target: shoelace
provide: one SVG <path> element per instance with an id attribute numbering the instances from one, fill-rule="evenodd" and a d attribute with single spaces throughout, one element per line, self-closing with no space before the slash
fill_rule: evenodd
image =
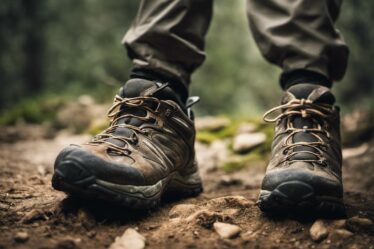
<path id="1" fill-rule="evenodd" d="M 123 98 L 116 94 L 112 107 L 108 111 L 107 115 L 110 119 L 110 123 L 108 128 L 99 134 L 95 136 L 93 140 L 89 142 L 89 144 L 96 145 L 104 143 L 107 144 L 110 149 L 119 154 L 124 155 L 128 155 L 132 152 L 128 148 L 129 143 L 135 144 L 138 140 L 138 133 L 146 135 L 147 132 L 140 128 L 136 126 L 130 124 L 124 123 L 119 124 L 118 121 L 127 118 L 135 118 L 141 120 L 145 122 L 151 120 L 155 115 L 155 110 L 144 104 L 145 101 L 156 104 L 158 107 L 160 100 L 154 97 L 145 97 Z M 126 113 L 126 107 L 131 108 L 136 107 L 141 108 L 147 112 L 147 116 L 141 116 L 130 113 Z M 123 136 L 117 136 L 113 134 L 117 128 L 126 128 L 131 130 L 133 134 L 129 137 Z M 119 146 L 109 141 L 109 139 L 116 139 L 123 142 L 125 146 Z"/>
<path id="2" fill-rule="evenodd" d="M 284 131 L 277 134 L 276 137 L 289 133 L 284 142 L 284 152 L 287 156 L 278 164 L 280 164 L 286 161 L 292 161 L 315 162 L 322 165 L 326 165 L 322 149 L 320 148 L 327 147 L 325 141 L 321 138 L 319 134 L 323 134 L 329 138 L 330 134 L 325 130 L 321 126 L 317 119 L 322 119 L 331 116 L 334 112 L 334 107 L 327 104 L 316 104 L 307 99 L 294 99 L 282 105 L 273 108 L 266 112 L 263 117 L 264 121 L 271 123 L 275 122 L 279 123 L 284 118 L 289 118 L 295 115 L 298 115 L 304 118 L 311 118 L 317 126 L 316 128 L 307 128 L 309 127 L 297 128 L 293 127 L 292 123 L 288 121 L 287 129 Z M 314 142 L 292 142 L 293 136 L 300 132 L 308 132 L 318 140 Z M 308 153 L 314 155 L 317 159 L 296 160 L 291 158 L 299 153 Z M 317 152 L 304 150 L 294 151 L 294 149 L 301 146 L 313 148 Z M 281 110 L 281 114 L 273 118 L 269 117 L 274 113 Z"/>

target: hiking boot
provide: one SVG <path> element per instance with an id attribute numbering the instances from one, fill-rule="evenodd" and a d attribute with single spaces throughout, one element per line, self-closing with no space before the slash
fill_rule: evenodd
<path id="1" fill-rule="evenodd" d="M 342 163 L 340 136 L 339 108 L 334 105 L 335 99 L 329 88 L 312 84 L 299 84 L 290 87 L 284 95 L 281 105 L 270 110 L 264 115 L 264 120 L 268 122 L 276 122 L 275 134 L 272 145 L 272 157 L 267 167 L 266 175 L 263 180 L 258 202 L 259 208 L 263 211 L 269 213 L 287 213 L 295 211 L 310 211 L 315 214 L 339 216 L 346 214 L 343 202 L 343 192 L 341 167 Z M 279 110 L 279 115 L 274 117 Z"/>
<path id="2" fill-rule="evenodd" d="M 197 97 L 190 98 L 185 107 L 167 83 L 161 83 L 140 79 L 131 79 L 121 88 L 108 112 L 110 120 L 109 128 L 94 137 L 89 143 L 81 145 L 71 145 L 60 152 L 55 161 L 52 183 L 54 188 L 77 196 L 92 199 L 99 199 L 119 204 L 131 208 L 152 208 L 158 205 L 162 196 L 166 193 L 175 194 L 182 196 L 193 196 L 202 192 L 202 185 L 195 159 L 194 143 L 195 131 L 192 113 L 190 109 L 191 105 L 198 101 Z"/>

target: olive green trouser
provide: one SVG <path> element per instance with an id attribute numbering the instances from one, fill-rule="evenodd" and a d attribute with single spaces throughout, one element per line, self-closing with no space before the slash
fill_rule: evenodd
<path id="1" fill-rule="evenodd" d="M 342 0 L 247 0 L 247 11 L 250 27 L 256 42 L 263 56 L 269 61 L 281 67 L 284 73 L 302 69 L 320 73 L 332 81 L 341 79 L 345 73 L 348 56 L 348 49 L 340 34 L 334 27 L 334 23 L 338 16 Z M 213 0 L 142 0 L 135 20 L 123 40 L 135 68 L 142 68 L 151 70 L 179 80 L 188 88 L 191 73 L 203 63 L 206 55 L 204 51 L 204 39 L 211 21 Z"/>

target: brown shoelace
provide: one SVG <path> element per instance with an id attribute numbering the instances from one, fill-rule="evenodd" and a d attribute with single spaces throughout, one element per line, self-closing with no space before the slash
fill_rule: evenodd
<path id="1" fill-rule="evenodd" d="M 323 129 L 321 125 L 317 120 L 321 120 L 330 116 L 334 113 L 334 107 L 327 104 L 316 104 L 307 99 L 295 99 L 271 109 L 265 113 L 263 117 L 264 121 L 272 123 L 273 122 L 279 123 L 283 118 L 287 118 L 287 129 L 284 131 L 277 134 L 275 138 L 281 135 L 289 133 L 284 142 L 284 154 L 287 156 L 278 164 L 281 164 L 286 161 L 293 161 L 314 162 L 322 165 L 326 165 L 322 150 L 328 146 L 320 136 L 322 134 L 329 138 L 330 136 L 329 132 Z M 290 121 L 292 116 L 296 116 L 297 115 L 306 118 L 311 118 L 317 127 L 313 128 L 309 128 L 306 126 L 302 128 L 295 128 Z M 293 136 L 300 132 L 307 132 L 316 138 L 317 141 L 313 142 L 308 142 L 304 141 L 300 142 L 293 142 Z M 308 153 L 314 155 L 317 159 L 296 160 L 291 158 L 298 153 Z M 306 146 L 314 149 L 316 151 L 310 151 L 304 150 L 294 151 L 295 148 L 300 146 Z M 276 112 L 281 111 L 279 115 L 275 117 L 269 117 Z"/>
<path id="2" fill-rule="evenodd" d="M 144 103 L 147 102 L 154 104 L 158 106 L 160 102 L 159 99 L 152 97 L 143 97 L 123 98 L 118 95 L 114 97 L 114 102 L 111 108 L 109 109 L 107 114 L 110 120 L 109 127 L 102 132 L 95 136 L 92 141 L 89 142 L 89 144 L 96 145 L 104 143 L 109 145 L 108 146 L 111 150 L 121 155 L 128 155 L 132 152 L 128 148 L 128 143 L 135 144 L 138 140 L 138 134 L 148 134 L 143 129 L 136 126 L 130 124 L 124 123 L 119 124 L 118 121 L 127 118 L 135 118 L 142 121 L 146 122 L 155 119 L 156 115 L 154 110 Z M 124 128 L 132 130 L 132 134 L 130 137 L 122 136 L 118 136 L 113 134 L 117 128 Z M 141 116 L 130 113 L 126 113 L 126 108 L 140 108 L 146 111 L 147 115 L 145 116 Z M 124 143 L 126 146 L 119 146 L 109 141 L 109 139 L 116 139 Z"/>

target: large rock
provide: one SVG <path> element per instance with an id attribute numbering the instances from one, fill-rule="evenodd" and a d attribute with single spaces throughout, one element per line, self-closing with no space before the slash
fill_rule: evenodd
<path id="1" fill-rule="evenodd" d="M 233 150 L 238 153 L 245 153 L 262 144 L 266 141 L 266 134 L 261 132 L 256 132 L 258 133 L 246 133 L 240 134 L 235 137 L 233 141 Z"/>
<path id="2" fill-rule="evenodd" d="M 129 228 L 128 228 L 121 237 L 116 237 L 115 242 L 110 245 L 109 249 L 142 249 L 145 247 L 145 243 L 146 241 L 145 237 L 138 233 L 135 229 Z"/>
<path id="3" fill-rule="evenodd" d="M 200 117 L 196 118 L 195 122 L 195 126 L 196 130 L 201 131 L 201 130 L 212 131 L 217 131 L 222 129 L 226 127 L 230 124 L 230 120 L 228 118 L 222 117 L 218 117 L 206 116 L 204 117 Z"/>
<path id="4" fill-rule="evenodd" d="M 106 117 L 106 111 L 108 107 L 105 105 L 100 105 L 95 103 L 93 99 L 90 96 L 84 95 L 79 97 L 76 101 L 69 102 L 58 111 L 56 116 L 55 125 L 59 128 L 65 128 L 75 133 L 80 133 L 88 129 L 88 127 L 91 127 L 91 124 L 97 120 L 101 120 Z"/>
<path id="5" fill-rule="evenodd" d="M 237 237 L 240 233 L 241 232 L 241 228 L 239 226 L 231 224 L 220 222 L 215 222 L 213 225 L 214 229 L 220 237 L 220 238 L 225 239 L 229 239 Z"/>
<path id="6" fill-rule="evenodd" d="M 310 237 L 311 237 L 313 241 L 319 242 L 327 238 L 327 237 L 329 233 L 327 228 L 323 220 L 316 220 L 310 229 Z"/>
<path id="7" fill-rule="evenodd" d="M 252 123 L 243 123 L 241 124 L 240 124 L 237 130 L 237 134 L 249 133 L 253 133 L 257 129 L 257 125 Z"/>

